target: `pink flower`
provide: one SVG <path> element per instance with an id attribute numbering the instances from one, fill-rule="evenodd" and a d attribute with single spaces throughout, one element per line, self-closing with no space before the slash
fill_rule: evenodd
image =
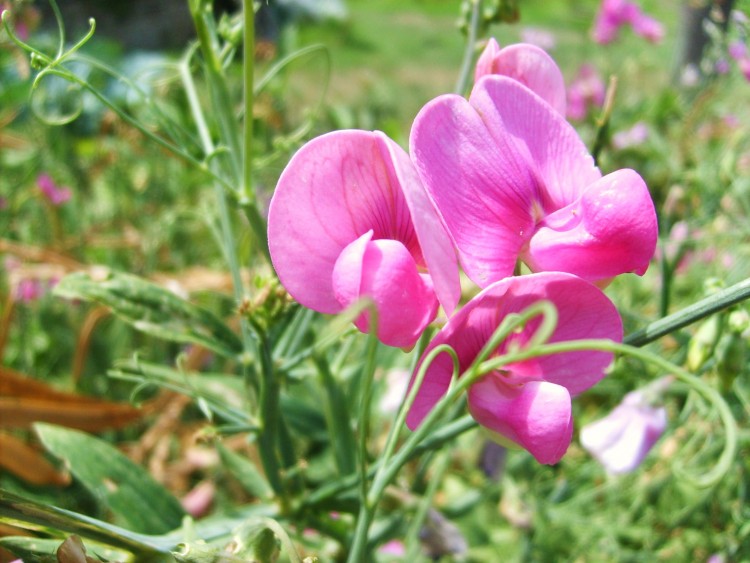
<path id="1" fill-rule="evenodd" d="M 523 43 L 528 43 L 536 46 L 548 51 L 554 49 L 556 42 L 554 34 L 546 29 L 534 27 L 526 27 L 521 29 L 520 35 Z"/>
<path id="2" fill-rule="evenodd" d="M 53 205 L 58 206 L 70 199 L 72 194 L 70 188 L 57 186 L 49 175 L 45 174 L 40 174 L 37 179 L 37 184 L 41 192 L 49 201 Z"/>
<path id="3" fill-rule="evenodd" d="M 739 60 L 738 63 L 740 70 L 747 81 L 750 81 L 750 57 L 746 57 Z"/>
<path id="4" fill-rule="evenodd" d="M 434 319 L 440 302 L 451 314 L 459 298 L 458 268 L 452 244 L 405 151 L 382 133 L 350 130 L 330 133 L 310 141 L 295 154 L 282 174 L 270 204 L 268 234 L 272 262 L 283 285 L 302 305 L 323 313 L 338 313 L 363 297 L 372 298 L 378 311 L 377 336 L 385 344 L 401 347 L 413 346 L 425 327 Z M 354 323 L 363 332 L 369 331 L 369 312 L 365 312 Z"/>
<path id="5" fill-rule="evenodd" d="M 667 421 L 666 408 L 653 405 L 654 396 L 660 394 L 673 380 L 667 376 L 642 389 L 628 393 L 620 404 L 606 417 L 583 427 L 580 433 L 581 445 L 598 460 L 610 474 L 621 474 L 630 472 L 636 469 L 666 429 Z"/>
<path id="6" fill-rule="evenodd" d="M 507 365 L 501 370 L 489 373 L 470 387 L 468 393 L 468 406 L 473 417 L 503 444 L 515 444 L 528 450 L 540 463 L 553 464 L 560 460 L 570 444 L 573 429 L 571 398 L 596 384 L 605 374 L 605 370 L 614 357 L 610 352 L 569 352 L 535 358 Z M 507 278 L 489 286 L 454 315 L 428 346 L 420 362 L 436 346 L 446 344 L 452 347 L 458 356 L 460 374 L 464 373 L 505 317 L 522 311 L 532 304 L 543 299 L 550 300 L 558 309 L 559 321 L 549 342 L 561 342 L 586 338 L 603 338 L 619 342 L 622 338 L 622 324 L 615 306 L 598 288 L 570 274 L 554 272 Z M 448 390 L 451 381 L 453 364 L 448 354 L 440 354 L 428 368 L 407 418 L 407 425 L 414 430 Z M 512 333 L 495 353 L 499 356 L 513 349 L 522 349 L 533 335 L 540 322 L 536 320 L 527 324 L 522 331 Z"/>
<path id="7" fill-rule="evenodd" d="M 612 140 L 613 146 L 618 149 L 623 149 L 640 145 L 648 139 L 649 135 L 649 129 L 645 122 L 639 121 L 633 125 L 630 129 L 620 131 L 613 135 Z"/>
<path id="8" fill-rule="evenodd" d="M 569 119 L 580 120 L 585 118 L 591 106 L 597 107 L 601 107 L 604 103 L 606 91 L 604 83 L 596 69 L 592 64 L 582 64 L 576 76 L 570 86 L 567 93 L 568 103 L 566 115 Z"/>
<path id="9" fill-rule="evenodd" d="M 482 288 L 513 274 L 519 258 L 534 271 L 569 271 L 589 281 L 604 282 L 626 271 L 643 275 L 656 248 L 657 224 L 654 207 L 646 185 L 636 172 L 625 168 L 603 177 L 574 128 L 557 112 L 514 79 L 495 75 L 483 77 L 475 86 L 468 101 L 459 95 L 443 95 L 428 103 L 416 117 L 411 134 L 411 153 L 422 181 L 435 202 L 456 245 L 467 276 Z"/>
<path id="10" fill-rule="evenodd" d="M 39 280 L 26 278 L 19 281 L 16 290 L 15 300 L 27 303 L 37 300 L 45 294 L 46 289 Z"/>
<path id="11" fill-rule="evenodd" d="M 729 43 L 727 50 L 730 57 L 737 61 L 746 58 L 748 54 L 746 44 L 741 41 L 737 40 Z"/>
<path id="12" fill-rule="evenodd" d="M 403 542 L 399 540 L 392 540 L 382 545 L 378 550 L 379 555 L 388 555 L 393 556 L 402 557 L 406 555 L 406 551 L 405 546 Z"/>
<path id="13" fill-rule="evenodd" d="M 564 115 L 566 105 L 564 80 L 560 69 L 551 57 L 541 48 L 528 44 L 514 44 L 501 49 L 495 39 L 491 38 L 479 58 L 475 68 L 475 82 L 484 76 L 496 74 L 507 76 L 516 80 L 531 90 L 542 98 L 560 113 Z"/>
<path id="14" fill-rule="evenodd" d="M 663 38 L 664 32 L 662 24 L 651 17 L 644 14 L 637 4 L 628 0 L 603 0 L 596 18 L 592 34 L 595 41 L 601 44 L 607 44 L 617 39 L 621 27 L 625 25 L 631 25 L 635 33 L 652 42 L 658 42 Z"/>

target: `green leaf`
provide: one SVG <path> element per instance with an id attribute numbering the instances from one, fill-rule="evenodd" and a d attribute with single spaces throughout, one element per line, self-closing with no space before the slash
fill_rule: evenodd
<path id="1" fill-rule="evenodd" d="M 273 496 L 273 492 L 268 482 L 251 461 L 225 447 L 222 443 L 217 441 L 216 445 L 223 467 L 236 478 L 246 492 L 260 499 L 268 499 Z"/>
<path id="2" fill-rule="evenodd" d="M 242 344 L 238 336 L 217 317 L 213 313 L 192 304 L 163 287 L 133 275 L 108 271 L 94 276 L 84 272 L 77 272 L 64 277 L 56 286 L 54 292 L 61 297 L 95 302 L 110 308 L 113 312 L 138 330 L 163 339 L 177 342 L 198 344 L 226 357 L 235 357 L 242 352 Z"/>
<path id="3" fill-rule="evenodd" d="M 164 536 L 150 536 L 133 532 L 87 516 L 24 498 L 7 491 L 0 489 L 0 521 L 7 522 L 26 529 L 35 530 L 56 530 L 93 539 L 96 543 L 116 547 L 138 555 L 138 561 L 163 561 L 169 550 L 176 545 L 177 540 Z M 20 552 L 27 549 L 40 555 L 47 553 L 48 546 L 33 538 L 1 538 L 0 544 L 12 545 L 14 550 Z M 32 543 L 24 543 L 28 539 Z"/>
<path id="4" fill-rule="evenodd" d="M 116 523 L 134 531 L 152 534 L 160 534 L 179 527 L 185 513 L 177 499 L 159 484 L 141 467 L 134 463 L 112 446 L 94 437 L 81 432 L 46 424 L 36 424 L 35 428 L 44 446 L 54 455 L 64 461 L 74 476 L 106 507 L 114 514 Z"/>

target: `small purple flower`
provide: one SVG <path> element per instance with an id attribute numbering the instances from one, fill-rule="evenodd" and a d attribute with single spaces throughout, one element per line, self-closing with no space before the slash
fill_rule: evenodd
<path id="1" fill-rule="evenodd" d="M 617 475 L 632 472 L 640 465 L 650 450 L 662 435 L 667 425 L 667 413 L 664 407 L 654 405 L 653 398 L 658 396 L 672 381 L 672 377 L 664 377 L 644 388 L 628 393 L 620 404 L 606 417 L 583 427 L 580 432 L 580 441 L 583 447 L 601 463 L 609 474 Z"/>
<path id="2" fill-rule="evenodd" d="M 715 66 L 715 72 L 720 75 L 727 74 L 730 70 L 730 66 L 727 60 L 722 58 L 716 61 Z"/>
<path id="3" fill-rule="evenodd" d="M 67 187 L 58 187 L 48 174 L 40 174 L 37 179 L 37 185 L 42 193 L 53 206 L 58 206 L 68 201 L 72 195 L 71 189 Z"/>

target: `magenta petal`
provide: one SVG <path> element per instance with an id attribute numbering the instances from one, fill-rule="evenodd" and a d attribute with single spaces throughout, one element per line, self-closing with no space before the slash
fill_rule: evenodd
<path id="1" fill-rule="evenodd" d="M 572 436 L 573 427 L 571 401 L 570 395 L 565 387 L 542 381 L 533 381 L 517 386 L 508 385 L 499 374 L 489 374 L 470 388 L 468 395 L 468 403 L 471 414 L 481 425 L 528 450 L 540 464 L 556 464 L 568 449 Z"/>
<path id="2" fill-rule="evenodd" d="M 482 117 L 488 130 L 500 147 L 512 141 L 516 147 L 515 152 L 523 155 L 525 164 L 541 182 L 540 192 L 534 195 L 547 213 L 565 206 L 578 199 L 584 187 L 600 178 L 601 174 L 576 131 L 561 114 L 553 110 L 550 105 L 514 80 L 501 76 L 490 76 L 482 79 L 471 93 L 470 102 Z"/>
<path id="3" fill-rule="evenodd" d="M 494 37 L 488 40 L 485 47 L 477 61 L 475 68 L 475 74 L 474 79 L 476 83 L 480 78 L 486 75 L 498 73 L 495 69 L 495 59 L 500 50 L 500 46 Z"/>
<path id="4" fill-rule="evenodd" d="M 351 130 L 334 132 L 312 139 L 294 155 L 280 177 L 270 205 L 268 221 L 269 247 L 273 264 L 281 282 L 290 294 L 303 305 L 324 313 L 336 313 L 342 309 L 334 294 L 331 283 L 334 264 L 345 247 L 371 229 L 374 239 L 394 239 L 402 242 L 419 264 L 423 261 L 407 204 L 388 156 L 391 148 L 383 134 Z"/>
<path id="5" fill-rule="evenodd" d="M 378 316 L 377 336 L 384 344 L 397 347 L 409 347 L 414 345 L 424 329 L 436 316 L 438 305 L 429 277 L 418 273 L 415 261 L 404 245 L 397 241 L 385 239 L 371 241 L 371 231 L 348 245 L 342 252 L 333 269 L 333 287 L 335 295 L 342 307 L 348 307 L 362 297 L 370 297 L 374 301 Z M 366 311 L 354 322 L 362 332 L 369 332 L 370 314 Z"/>
<path id="6" fill-rule="evenodd" d="M 447 344 L 455 350 L 459 359 L 459 367 L 461 374 L 469 367 L 492 334 L 507 315 L 520 312 L 541 299 L 551 300 L 558 310 L 558 324 L 550 339 L 551 343 L 577 339 L 601 338 L 618 342 L 622 340 L 622 323 L 614 304 L 595 286 L 573 275 L 556 272 L 548 272 L 504 279 L 489 286 L 475 297 L 453 316 L 432 341 L 420 360 L 420 365 L 431 350 L 441 344 Z M 565 387 L 572 396 L 592 386 L 602 378 L 613 357 L 612 353 L 591 351 L 564 353 L 546 356 L 507 366 L 513 383 L 519 384 L 529 379 L 540 379 Z M 414 430 L 447 391 L 452 377 L 452 362 L 447 354 L 440 354 L 427 369 L 425 377 L 407 417 L 407 425 Z M 533 327 L 529 326 L 514 338 L 515 342 L 522 344 L 531 336 Z"/>
<path id="7" fill-rule="evenodd" d="M 448 315 L 452 314 L 460 298 L 461 290 L 457 258 L 453 243 L 433 202 L 420 181 L 417 171 L 407 153 L 388 138 L 385 144 L 394 167 L 394 173 L 399 181 L 410 212 L 423 256 L 438 299 Z"/>
<path id="8" fill-rule="evenodd" d="M 495 140 L 478 113 L 464 98 L 454 95 L 446 95 L 434 99 L 421 109 L 412 127 L 410 142 L 412 158 L 422 181 L 443 217 L 446 226 L 458 249 L 461 262 L 467 275 L 481 287 L 512 274 L 518 253 L 531 234 L 534 226 L 533 209 L 539 184 L 526 164 L 527 160 L 509 139 Z M 521 85 L 516 85 L 530 96 L 534 96 Z M 497 77 L 485 77 L 480 84 Z"/>
<path id="9" fill-rule="evenodd" d="M 654 206 L 645 183 L 637 173 L 627 168 L 610 174 L 588 187 L 579 201 L 548 216 L 541 224 L 531 240 L 527 253 L 523 258 L 534 271 L 567 271 L 590 281 L 607 279 L 626 272 L 634 272 L 641 275 L 646 271 L 656 246 L 658 227 Z"/>
<path id="10" fill-rule="evenodd" d="M 516 80 L 531 90 L 545 101 L 561 115 L 565 115 L 566 107 L 566 89 L 563 75 L 554 60 L 542 49 L 534 45 L 520 43 L 508 46 L 495 54 L 494 62 L 491 73 L 507 76 Z"/>

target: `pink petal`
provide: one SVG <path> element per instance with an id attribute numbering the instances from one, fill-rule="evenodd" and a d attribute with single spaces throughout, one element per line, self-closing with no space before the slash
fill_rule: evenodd
<path id="1" fill-rule="evenodd" d="M 441 344 L 449 344 L 458 354 L 460 373 L 464 372 L 505 317 L 510 314 L 520 312 L 541 299 L 548 299 L 557 306 L 559 321 L 550 342 L 562 342 L 575 339 L 601 338 L 622 341 L 622 324 L 616 308 L 600 290 L 591 284 L 573 275 L 556 272 L 550 272 L 507 278 L 491 285 L 475 297 L 453 316 L 430 344 L 420 360 L 420 366 L 429 351 Z M 599 382 L 613 357 L 611 353 L 584 351 L 550 355 L 505 367 L 515 375 L 514 383 L 522 383 L 524 378 L 541 379 L 565 387 L 572 396 Z M 407 417 L 407 426 L 415 429 L 448 389 L 452 375 L 452 363 L 448 354 L 440 354 L 428 368 L 423 382 Z M 534 326 L 529 326 L 517 337 L 528 337 Z"/>
<path id="2" fill-rule="evenodd" d="M 494 68 L 495 58 L 500 51 L 500 47 L 494 36 L 487 41 L 487 43 L 485 47 L 477 61 L 475 68 L 475 74 L 474 78 L 476 83 L 483 76 L 496 73 Z"/>
<path id="3" fill-rule="evenodd" d="M 348 307 L 364 296 L 373 298 L 378 315 L 377 332 L 379 340 L 388 345 L 398 347 L 409 347 L 414 345 L 424 329 L 436 316 L 438 305 L 429 277 L 418 273 L 415 261 L 406 248 L 398 241 L 386 239 L 371 241 L 372 232 L 368 232 L 345 248 L 336 262 L 333 273 L 333 291 L 342 307 Z M 362 332 L 369 332 L 370 314 L 366 311 L 354 322 Z"/>
<path id="4" fill-rule="evenodd" d="M 653 407 L 645 403 L 637 405 L 628 403 L 628 398 L 633 396 L 635 392 L 627 395 L 625 400 L 606 417 L 583 427 L 580 434 L 580 440 L 583 447 L 588 451 L 612 474 L 627 473 L 637 468 L 667 427 L 666 410 L 662 407 Z"/>
<path id="5" fill-rule="evenodd" d="M 514 269 L 518 252 L 530 235 L 534 225 L 532 214 L 538 184 L 526 164 L 527 160 L 507 138 L 495 140 L 480 116 L 467 100 L 457 95 L 445 95 L 432 100 L 418 114 L 412 128 L 410 142 L 412 158 L 422 181 L 441 213 L 447 228 L 455 243 L 465 272 L 474 282 L 483 287 L 496 280 L 511 275 Z M 479 84 L 495 79 L 502 79 L 513 83 L 529 97 L 533 96 L 526 88 L 509 78 L 485 77 Z"/>
<path id="6" fill-rule="evenodd" d="M 566 96 L 564 79 L 559 68 L 552 58 L 542 49 L 533 45 L 520 43 L 508 46 L 498 51 L 493 53 L 493 60 L 489 66 L 480 58 L 482 72 L 480 75 L 480 64 L 477 65 L 476 80 L 487 74 L 494 74 L 507 76 L 519 82 L 531 90 L 552 106 L 558 112 L 564 116 L 566 109 Z M 491 47 L 489 43 L 482 56 L 486 56 Z"/>
<path id="7" fill-rule="evenodd" d="M 492 76 L 483 79 L 472 91 L 470 102 L 481 116 L 499 147 L 507 143 L 504 139 L 509 136 L 525 158 L 525 165 L 532 168 L 535 174 L 543 184 L 543 192 L 536 195 L 546 211 L 559 209 L 576 200 L 580 195 L 584 187 L 600 178 L 601 174 L 576 131 L 560 114 L 515 81 L 501 76 Z"/>
<path id="8" fill-rule="evenodd" d="M 281 176 L 270 205 L 268 223 L 269 247 L 273 264 L 282 283 L 290 294 L 302 304 L 323 313 L 336 313 L 342 309 L 332 289 L 332 274 L 335 263 L 344 247 L 372 229 L 374 239 L 393 239 L 402 242 L 419 266 L 423 266 L 423 260 L 407 204 L 390 160 L 390 154 L 397 150 L 394 143 L 381 134 L 371 132 L 350 130 L 333 132 L 314 139 L 302 147 L 292 158 Z"/>
<path id="9" fill-rule="evenodd" d="M 443 220 L 420 180 L 416 169 L 406 152 L 393 142 L 385 143 L 393 166 L 393 173 L 397 178 L 403 190 L 403 194 L 410 212 L 423 256 L 438 299 L 448 315 L 452 314 L 460 298 L 461 291 L 458 264 L 454 245 L 444 225 Z"/>
<path id="10" fill-rule="evenodd" d="M 655 249 L 658 229 L 655 211 L 648 189 L 639 175 L 632 170 L 624 169 L 608 175 L 587 188 L 579 200 L 545 218 L 532 238 L 528 249 L 523 258 L 533 271 L 551 271 L 558 270 L 572 273 L 590 281 L 604 280 L 626 272 L 645 273 Z"/>
<path id="11" fill-rule="evenodd" d="M 571 440 L 573 427 L 571 401 L 570 395 L 564 387 L 543 381 L 532 381 L 520 386 L 508 386 L 499 374 L 490 374 L 469 389 L 468 403 L 471 414 L 479 423 L 498 435 L 527 449 L 539 463 L 548 464 L 557 463 L 568 449 Z"/>
<path id="12" fill-rule="evenodd" d="M 663 38 L 665 33 L 663 25 L 660 22 L 649 16 L 642 14 L 632 21 L 633 30 L 636 34 L 644 38 L 653 43 L 659 43 Z"/>

